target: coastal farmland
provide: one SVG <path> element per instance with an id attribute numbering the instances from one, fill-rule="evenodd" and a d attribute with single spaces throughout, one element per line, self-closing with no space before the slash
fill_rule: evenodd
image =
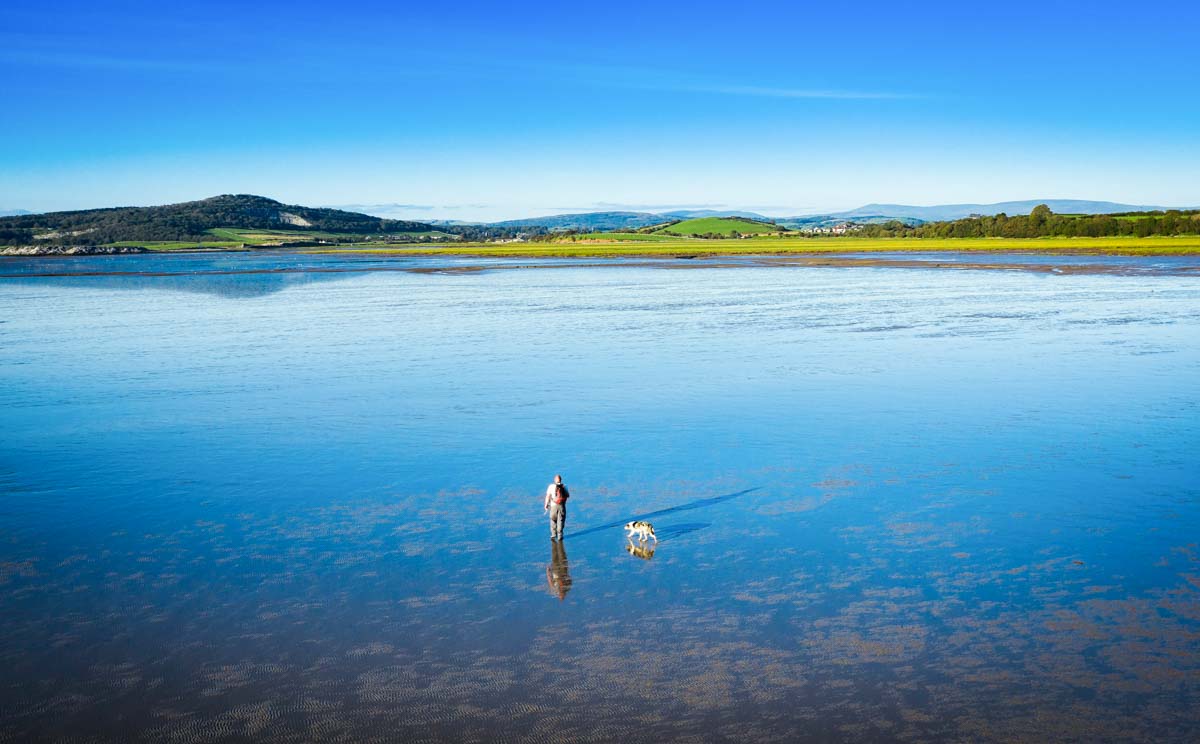
<path id="1" fill-rule="evenodd" d="M 380 252 L 419 252 L 503 256 L 676 256 L 856 252 L 975 252 L 1108 253 L 1167 255 L 1200 253 L 1200 210 L 1167 210 L 1097 214 L 1056 214 L 1045 204 L 1039 204 L 1026 215 L 974 215 L 962 219 L 911 224 L 895 219 L 884 222 L 841 223 L 841 230 L 794 230 L 753 214 L 625 213 L 607 212 L 549 216 L 543 222 L 447 224 L 388 219 L 339 209 L 284 204 L 264 196 L 221 195 L 197 201 L 151 207 L 124 207 L 0 217 L 0 253 L 27 255 L 161 251 L 244 251 L 264 249 L 366 250 Z M 603 232 L 598 224 L 628 223 L 632 216 L 647 224 Z"/>
<path id="2" fill-rule="evenodd" d="M 1200 255 L 1200 236 L 1167 236 L 1163 237 L 1043 238 L 1020 239 L 986 238 L 977 239 L 935 238 L 808 238 L 794 237 L 714 240 L 678 239 L 651 241 L 627 240 L 541 243 L 537 242 L 500 244 L 488 243 L 411 246 L 373 246 L 356 249 L 330 249 L 340 252 L 347 250 L 381 254 L 419 254 L 509 257 L 591 257 L 624 256 L 690 257 L 695 256 L 875 253 L 974 252 L 994 253 L 1021 252 L 1056 254 L 1164 255 Z"/>
<path id="3" fill-rule="evenodd" d="M 359 236 L 358 242 L 347 242 L 349 236 L 337 234 L 307 231 L 224 228 L 213 228 L 206 232 L 215 239 L 162 241 L 142 241 L 132 240 L 111 242 L 104 245 L 116 247 L 139 247 L 154 251 L 209 250 L 238 250 L 313 246 L 322 243 L 368 247 L 385 247 L 391 245 L 410 245 L 413 240 L 442 241 L 454 240 L 455 236 L 439 231 L 428 231 L 404 234 L 409 242 L 401 243 L 392 243 L 382 240 L 373 240 L 366 236 Z"/>
<path id="4" fill-rule="evenodd" d="M 667 242 L 680 240 L 678 236 L 654 232 L 622 232 L 604 233 L 596 232 L 562 238 L 560 242 L 580 242 L 601 243 L 624 242 Z"/>

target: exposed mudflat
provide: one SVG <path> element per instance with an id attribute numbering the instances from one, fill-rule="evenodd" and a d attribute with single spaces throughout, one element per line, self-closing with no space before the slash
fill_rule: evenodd
<path id="1" fill-rule="evenodd" d="M 139 250 L 112 249 L 111 253 L 144 253 L 136 257 L 121 256 L 108 262 L 103 255 L 87 261 L 84 248 L 78 253 L 51 253 L 21 261 L 21 257 L 0 258 L 0 278 L 74 276 L 179 276 L 195 274 L 342 273 L 398 271 L 420 273 L 455 273 L 503 270 L 596 267 L 633 267 L 707 269 L 762 267 L 941 269 L 985 271 L 1021 271 L 1055 274 L 1167 275 L 1200 276 L 1200 256 L 1108 256 L 1085 254 L 992 254 L 935 252 L 738 256 L 629 257 L 611 258 L 497 258 L 388 254 L 317 254 L 262 250 L 236 253 L 203 251 L 146 254 Z"/>
<path id="2" fill-rule="evenodd" d="M 840 256 L 673 260 L 593 260 L 319 256 L 261 253 L 0 258 L 0 741 L 1079 741 L 1192 741 L 1200 727 L 1200 295 L 1194 259 L 1002 255 Z M 541 497 L 556 471 L 570 487 L 566 541 L 551 544 Z M 628 542 L 620 525 L 650 520 L 659 542 Z"/>

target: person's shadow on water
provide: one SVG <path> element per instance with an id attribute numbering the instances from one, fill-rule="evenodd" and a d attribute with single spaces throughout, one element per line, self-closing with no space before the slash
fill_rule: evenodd
<path id="1" fill-rule="evenodd" d="M 546 568 L 546 578 L 551 593 L 557 596 L 560 600 L 564 599 L 572 584 L 572 580 L 569 573 L 569 564 L 563 543 L 559 541 L 552 541 L 552 555 L 550 564 Z"/>

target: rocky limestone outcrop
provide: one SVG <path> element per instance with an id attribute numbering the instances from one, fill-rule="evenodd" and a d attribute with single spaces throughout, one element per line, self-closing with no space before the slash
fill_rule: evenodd
<path id="1" fill-rule="evenodd" d="M 149 252 L 145 247 L 137 246 L 35 246 L 0 246 L 0 256 L 69 256 L 139 254 Z"/>

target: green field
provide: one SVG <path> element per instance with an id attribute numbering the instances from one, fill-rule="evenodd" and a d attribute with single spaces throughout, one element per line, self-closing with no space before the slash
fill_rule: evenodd
<path id="1" fill-rule="evenodd" d="M 657 234 L 664 234 L 681 236 L 717 234 L 727 236 L 731 236 L 735 232 L 745 235 L 779 232 L 785 229 L 775 225 L 750 220 L 729 218 L 710 217 L 685 220 L 657 230 Z"/>
<path id="2" fill-rule="evenodd" d="M 299 241 L 336 240 L 337 236 L 328 233 L 275 230 L 259 230 L 228 228 L 216 228 L 206 231 L 215 239 L 200 241 L 121 241 L 105 244 L 113 246 L 136 246 L 158 251 L 197 249 L 237 249 L 243 247 L 251 248 L 256 246 Z"/>
<path id="3" fill-rule="evenodd" d="M 800 238 L 796 237 L 717 240 L 676 239 L 650 242 L 621 241 L 578 243 L 561 242 L 549 243 L 471 244 L 412 246 L 383 246 L 359 249 L 367 253 L 425 255 L 464 255 L 506 257 L 611 257 L 624 256 L 673 257 L 828 254 L 906 252 L 977 252 L 981 253 L 1028 252 L 1065 255 L 1075 253 L 1122 255 L 1200 255 L 1200 235 L 1138 238 L 1122 237 L 1087 238 L 983 239 L 849 238 Z"/>
<path id="4" fill-rule="evenodd" d="M 326 232 L 297 230 L 269 229 L 213 228 L 206 231 L 220 240 L 235 241 L 246 244 L 247 246 L 270 243 L 301 241 L 314 241 L 323 240 L 334 242 L 347 239 L 354 236 Z"/>
<path id="5" fill-rule="evenodd" d="M 617 232 L 610 233 L 591 233 L 561 238 L 557 242 L 567 243 L 584 242 L 597 242 L 601 243 L 612 242 L 625 242 L 629 241 L 642 242 L 678 241 L 680 237 L 661 233 Z"/>
<path id="6" fill-rule="evenodd" d="M 234 241 L 251 245 L 274 242 L 282 242 L 304 240 L 332 240 L 337 238 L 333 235 L 325 233 L 298 231 L 228 228 L 214 228 L 206 231 L 220 240 Z"/>
<path id="7" fill-rule="evenodd" d="M 279 230 L 228 228 L 213 228 L 206 231 L 214 239 L 199 241 L 120 241 L 105 244 L 110 246 L 141 247 L 154 251 L 203 250 L 226 250 L 246 248 L 267 247 L 283 243 L 325 241 L 368 248 L 381 248 L 393 245 L 411 245 L 411 243 L 392 243 L 382 240 L 373 240 L 366 236 L 297 230 Z M 428 231 L 416 233 L 403 233 L 414 238 L 424 237 L 433 240 L 453 240 L 455 236 L 439 231 Z"/>
<path id="8" fill-rule="evenodd" d="M 121 241 L 104 244 L 107 246 L 126 247 L 140 247 L 155 251 L 169 251 L 202 249 L 213 250 L 229 250 L 240 249 L 244 241 L 222 241 Z"/>

